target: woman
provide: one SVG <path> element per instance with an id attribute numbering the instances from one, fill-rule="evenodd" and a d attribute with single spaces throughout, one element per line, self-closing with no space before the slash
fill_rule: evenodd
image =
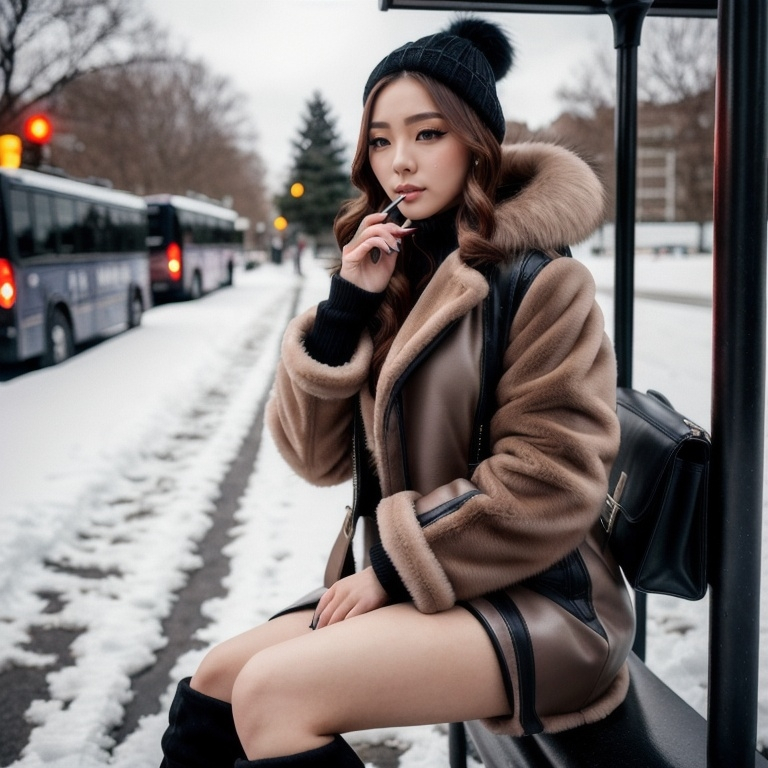
<path id="1" fill-rule="evenodd" d="M 320 486 L 348 481 L 355 467 L 378 480 L 373 507 L 379 540 L 370 548 L 370 565 L 332 585 L 318 601 L 307 601 L 210 651 L 193 677 L 179 686 L 163 741 L 166 766 L 276 766 L 362 766 L 339 733 L 388 726 L 484 719 L 493 730 L 516 735 L 572 727 L 604 717 L 623 700 L 629 682 L 625 662 L 634 631 L 631 604 L 615 565 L 602 552 L 595 530 L 618 442 L 614 360 L 587 269 L 557 250 L 585 238 L 601 221 L 603 191 L 587 165 L 566 150 L 540 144 L 500 147 L 506 127 L 494 84 L 512 64 L 512 47 L 496 26 L 466 18 L 440 33 L 406 45 L 384 58 L 369 77 L 352 179 L 363 194 L 343 208 L 334 227 L 343 255 L 327 301 L 291 321 L 286 333 L 267 421 L 282 455 L 301 476 Z M 483 309 L 491 266 L 520 257 L 534 247 L 552 257 L 528 290 L 512 325 L 490 426 L 490 453 L 471 467 L 484 337 Z M 357 412 L 361 416 L 368 456 L 353 457 L 352 434 Z M 399 209 L 412 222 L 404 227 L 376 211 L 403 194 Z"/>

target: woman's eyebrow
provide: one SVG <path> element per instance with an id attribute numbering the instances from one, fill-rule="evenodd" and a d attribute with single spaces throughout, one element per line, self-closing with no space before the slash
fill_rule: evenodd
<path id="1" fill-rule="evenodd" d="M 443 119 L 444 116 L 438 112 L 433 111 L 431 112 L 427 112 L 419 113 L 409 117 L 404 120 L 405 124 L 410 124 L 421 121 L 427 119 L 431 119 L 436 118 Z"/>
<path id="2" fill-rule="evenodd" d="M 404 123 L 408 125 L 428 119 L 433 119 L 435 118 L 444 119 L 444 115 L 441 113 L 432 111 L 430 112 L 426 112 L 415 114 L 404 119 Z M 370 129 L 385 129 L 391 127 L 389 123 L 385 121 L 370 122 Z"/>

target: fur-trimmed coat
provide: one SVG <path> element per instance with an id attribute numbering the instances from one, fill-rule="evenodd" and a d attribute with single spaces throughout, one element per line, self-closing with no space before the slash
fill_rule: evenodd
<path id="1" fill-rule="evenodd" d="M 546 572 L 585 543 L 599 516 L 619 438 L 615 406 L 615 361 L 589 271 L 573 258 L 555 258 L 535 279 L 515 316 L 496 394 L 499 405 L 490 425 L 491 456 L 469 473 L 468 458 L 480 384 L 483 303 L 489 288 L 485 276 L 464 263 L 458 250 L 443 261 L 396 336 L 372 396 L 367 385 L 373 345 L 366 332 L 348 364 L 332 368 L 309 357 L 302 343 L 314 321 L 315 308 L 292 320 L 286 332 L 274 392 L 267 410 L 268 425 L 284 458 L 304 479 L 322 486 L 348 481 L 352 471 L 351 428 L 355 398 L 360 394 L 365 432 L 383 495 L 375 514 L 382 545 L 419 611 L 444 611 L 459 601 L 476 600 Z M 603 189 L 587 165 L 567 149 L 532 143 L 503 147 L 503 182 L 518 191 L 497 205 L 495 243 L 511 254 L 536 248 L 548 251 L 584 240 L 599 224 L 603 214 Z M 615 628 L 606 630 L 614 645 L 600 681 L 575 714 L 554 709 L 558 721 L 543 719 L 545 729 L 557 730 L 604 716 L 623 699 L 628 684 L 624 664 L 633 629 L 625 626 L 627 598 L 616 594 Z M 617 571 L 609 562 L 606 572 L 619 590 Z M 512 733 L 527 732 L 519 723 L 502 727 Z"/>

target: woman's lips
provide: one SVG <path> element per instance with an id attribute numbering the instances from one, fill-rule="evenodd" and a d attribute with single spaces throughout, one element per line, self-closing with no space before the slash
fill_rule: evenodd
<path id="1" fill-rule="evenodd" d="M 412 187 L 408 188 L 403 187 L 396 190 L 398 194 L 405 194 L 405 202 L 409 203 L 414 201 L 424 192 L 424 188 L 416 188 Z"/>

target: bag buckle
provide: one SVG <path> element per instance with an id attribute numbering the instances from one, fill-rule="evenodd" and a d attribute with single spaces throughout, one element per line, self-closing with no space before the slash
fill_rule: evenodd
<path id="1" fill-rule="evenodd" d="M 347 505 L 345 508 L 345 518 L 342 525 L 342 530 L 343 534 L 347 539 L 351 539 L 353 537 L 355 529 L 355 520 L 353 508 Z"/>
<path id="2" fill-rule="evenodd" d="M 606 508 L 600 516 L 600 520 L 604 530 L 610 536 L 618 513 L 621 508 L 620 502 L 627 479 L 626 473 L 622 471 L 612 494 L 607 492 L 605 503 Z"/>

